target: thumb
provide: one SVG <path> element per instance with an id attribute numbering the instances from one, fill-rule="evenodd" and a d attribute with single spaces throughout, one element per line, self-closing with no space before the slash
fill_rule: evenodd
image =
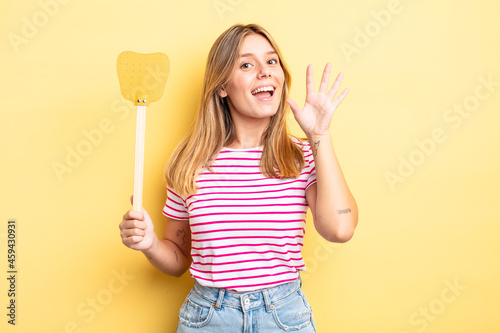
<path id="1" fill-rule="evenodd" d="M 150 216 L 146 210 L 142 207 L 142 214 L 143 214 L 145 218 L 145 221 L 149 222 L 148 221 L 152 223 L 152 220 Z"/>
<path id="2" fill-rule="evenodd" d="M 292 111 L 296 119 L 298 117 L 301 111 L 300 107 L 298 105 L 295 101 L 291 99 L 287 99 L 287 103 L 289 104 Z"/>
<path id="3" fill-rule="evenodd" d="M 145 222 L 147 226 L 146 231 L 147 234 L 153 235 L 154 233 L 154 225 L 152 220 L 150 216 L 147 211 L 143 208 L 142 209 L 142 213 L 144 217 L 144 222 Z"/>

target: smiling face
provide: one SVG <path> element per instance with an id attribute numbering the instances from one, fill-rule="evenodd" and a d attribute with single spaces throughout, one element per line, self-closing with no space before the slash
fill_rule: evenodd
<path id="1" fill-rule="evenodd" d="M 278 55 L 272 46 L 266 38 L 259 34 L 254 33 L 246 36 L 243 40 L 239 54 L 239 58 L 236 62 L 232 73 L 227 84 L 219 93 L 221 97 L 226 97 L 233 121 L 237 123 L 241 121 L 250 121 L 269 122 L 270 117 L 276 113 L 280 104 L 283 89 L 284 79 L 284 73 Z"/>

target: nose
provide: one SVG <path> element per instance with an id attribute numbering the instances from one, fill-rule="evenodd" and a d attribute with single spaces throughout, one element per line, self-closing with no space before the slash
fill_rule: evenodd
<path id="1" fill-rule="evenodd" d="M 259 78 L 267 78 L 271 77 L 271 72 L 270 68 L 266 66 L 262 66 L 259 72 Z"/>

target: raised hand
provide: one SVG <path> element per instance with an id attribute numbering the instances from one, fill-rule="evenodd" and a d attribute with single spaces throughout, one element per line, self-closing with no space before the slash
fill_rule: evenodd
<path id="1" fill-rule="evenodd" d="M 328 92 L 327 92 L 331 67 L 331 63 L 326 64 L 318 92 L 315 92 L 313 78 L 313 72 L 312 65 L 307 66 L 306 79 L 306 100 L 303 108 L 301 109 L 296 102 L 291 99 L 286 100 L 290 106 L 296 120 L 304 132 L 309 137 L 322 136 L 329 133 L 329 129 L 333 113 L 346 96 L 349 90 L 348 88 L 344 89 L 335 99 L 337 92 L 343 77 L 343 73 L 339 74 Z"/>

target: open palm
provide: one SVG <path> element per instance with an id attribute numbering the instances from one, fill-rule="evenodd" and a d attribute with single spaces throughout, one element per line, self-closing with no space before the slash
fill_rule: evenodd
<path id="1" fill-rule="evenodd" d="M 306 80 L 306 100 L 303 108 L 301 109 L 296 102 L 290 99 L 287 100 L 290 106 L 296 120 L 304 132 L 308 136 L 320 136 L 328 133 L 333 113 L 348 93 L 349 89 L 345 89 L 334 99 L 343 77 L 343 73 L 339 74 L 328 92 L 327 91 L 331 67 L 329 62 L 325 67 L 318 92 L 315 92 L 313 78 L 313 72 L 311 64 L 307 67 Z"/>

